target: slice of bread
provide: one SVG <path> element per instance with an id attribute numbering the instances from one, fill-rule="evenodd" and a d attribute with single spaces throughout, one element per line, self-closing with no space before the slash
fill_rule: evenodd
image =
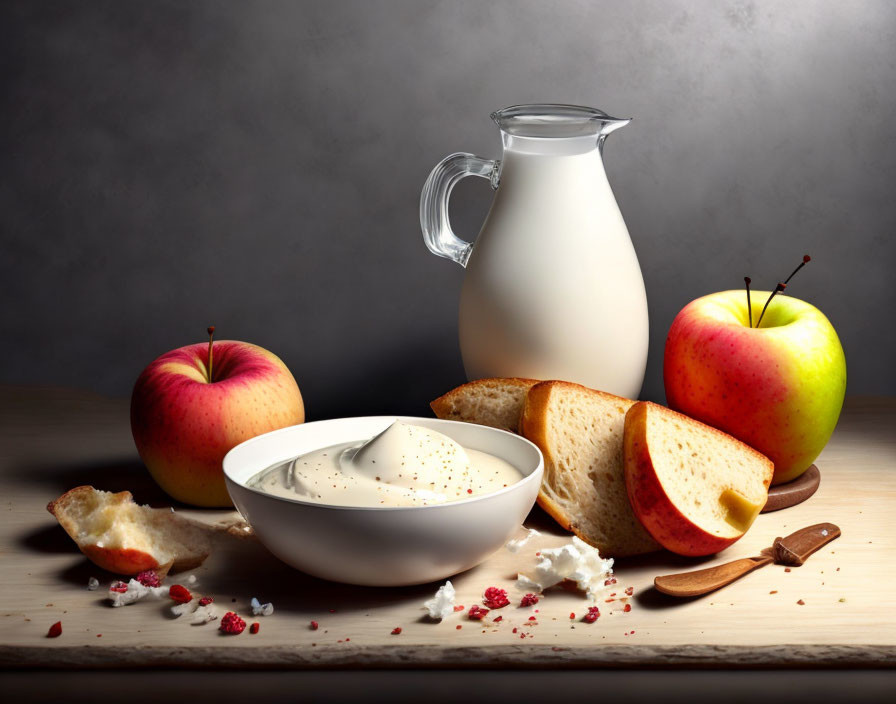
<path id="1" fill-rule="evenodd" d="M 742 442 L 718 430 L 665 407 L 650 402 L 638 402 L 629 409 L 625 417 L 624 458 L 627 491 L 636 516 L 660 544 L 678 554 L 695 556 L 712 554 L 729 546 L 747 531 L 766 502 L 774 470 L 771 460 Z"/>
<path id="2" fill-rule="evenodd" d="M 545 460 L 545 471 L 538 502 L 558 523 L 598 549 L 605 556 L 619 557 L 647 553 L 661 548 L 636 519 L 627 496 L 623 466 L 623 435 L 626 411 L 636 402 L 569 382 L 547 381 L 532 386 L 527 395 L 519 425 L 521 433 L 541 449 Z"/>
<path id="3" fill-rule="evenodd" d="M 438 418 L 470 422 L 518 432 L 518 425 L 526 395 L 530 388 L 539 382 L 535 380 L 518 378 L 487 378 L 469 382 L 454 389 L 433 401 L 430 406 Z"/>
<path id="4" fill-rule="evenodd" d="M 130 492 L 113 493 L 97 490 L 91 486 L 79 486 L 67 492 L 47 506 L 48 511 L 56 517 L 60 524 L 88 558 L 101 568 L 120 575 L 133 575 L 152 568 L 163 575 L 170 570 L 178 571 L 195 567 L 201 564 L 209 554 L 213 528 L 176 514 L 168 509 L 156 509 L 136 504 Z"/>

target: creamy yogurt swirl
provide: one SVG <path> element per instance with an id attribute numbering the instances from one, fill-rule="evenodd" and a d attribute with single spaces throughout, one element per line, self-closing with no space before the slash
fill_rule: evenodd
<path id="1" fill-rule="evenodd" d="M 333 505 L 367 507 L 386 506 L 412 506 L 438 504 L 493 492 L 519 481 L 522 473 L 509 462 L 487 453 L 463 447 L 451 438 L 432 429 L 396 421 L 368 441 L 339 444 L 308 453 L 266 469 L 250 479 L 247 486 L 278 496 Z"/>

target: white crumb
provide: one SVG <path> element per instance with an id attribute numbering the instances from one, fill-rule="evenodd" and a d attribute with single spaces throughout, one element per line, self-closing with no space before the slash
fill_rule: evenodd
<path id="1" fill-rule="evenodd" d="M 443 586 L 441 586 L 437 591 L 434 597 L 424 603 L 423 607 L 427 612 L 431 619 L 442 620 L 455 611 L 454 610 L 456 591 L 449 579 Z"/>
<path id="2" fill-rule="evenodd" d="M 268 616 L 273 614 L 274 608 L 272 603 L 261 604 L 257 598 L 253 597 L 250 602 L 251 611 L 254 616 Z"/>
<path id="3" fill-rule="evenodd" d="M 125 592 L 109 591 L 108 595 L 111 601 L 113 607 L 125 606 L 140 600 L 149 595 L 160 598 L 168 594 L 169 589 L 166 587 L 149 587 L 145 586 L 133 578 L 127 584 L 127 589 Z"/>
<path id="4" fill-rule="evenodd" d="M 517 539 L 513 539 L 507 542 L 505 546 L 508 551 L 512 553 L 516 553 L 527 544 L 529 540 L 540 535 L 538 531 L 534 529 L 526 529 L 526 534 L 524 537 Z"/>
<path id="5" fill-rule="evenodd" d="M 613 559 L 603 559 L 596 548 L 589 545 L 577 537 L 573 537 L 571 543 L 552 549 L 542 549 L 538 560 L 531 574 L 518 574 L 517 587 L 526 591 L 536 591 L 540 592 L 565 580 L 574 581 L 580 590 L 585 592 L 590 601 L 596 601 L 600 591 L 605 585 L 605 581 L 612 575 Z"/>
<path id="6" fill-rule="evenodd" d="M 179 617 L 187 613 L 192 613 L 196 611 L 198 607 L 198 600 L 194 599 L 188 602 L 175 604 L 171 608 L 171 612 L 175 617 Z"/>
<path id="7" fill-rule="evenodd" d="M 218 613 L 213 604 L 207 604 L 203 606 L 200 606 L 194 611 L 191 623 L 193 625 L 201 625 L 217 619 L 218 617 Z"/>

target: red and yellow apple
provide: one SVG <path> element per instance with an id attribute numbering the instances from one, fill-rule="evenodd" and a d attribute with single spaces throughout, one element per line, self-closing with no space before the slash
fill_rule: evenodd
<path id="1" fill-rule="evenodd" d="M 838 421 L 846 388 L 846 366 L 844 352 L 835 330 L 823 313 L 809 303 L 779 293 L 768 305 L 759 327 L 755 326 L 769 292 L 753 291 L 753 310 L 749 311 L 745 291 L 733 290 L 711 294 L 692 301 L 675 317 L 665 344 L 664 381 L 668 406 L 736 437 L 770 458 L 775 466 L 773 485 L 792 480 L 808 469 L 826 445 Z"/>
<path id="2" fill-rule="evenodd" d="M 638 520 L 657 542 L 667 549 L 678 554 L 692 556 L 709 555 L 725 549 L 745 534 L 765 504 L 773 474 L 773 463 L 753 448 L 718 430 L 664 407 L 648 402 L 637 402 L 628 410 L 625 417 L 623 451 L 624 471 L 627 495 Z"/>
<path id="3" fill-rule="evenodd" d="M 184 503 L 208 507 L 232 505 L 223 477 L 222 458 L 232 447 L 254 436 L 304 422 L 304 404 L 298 385 L 285 364 L 271 352 L 249 343 L 234 341 L 217 341 L 212 345 L 203 343 L 191 345 L 168 352 L 151 363 L 140 375 L 133 390 L 131 405 L 131 426 L 138 452 L 154 479 L 167 494 Z"/>

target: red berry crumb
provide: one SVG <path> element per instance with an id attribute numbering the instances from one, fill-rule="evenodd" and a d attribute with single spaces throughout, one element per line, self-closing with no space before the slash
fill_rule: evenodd
<path id="1" fill-rule="evenodd" d="M 503 616 L 501 614 L 493 619 L 493 622 L 499 622 L 503 620 Z"/>
<path id="2" fill-rule="evenodd" d="M 246 626 L 246 622 L 234 612 L 227 612 L 222 618 L 219 630 L 226 634 L 231 634 L 236 635 L 242 633 Z"/>
<path id="3" fill-rule="evenodd" d="M 626 613 L 631 611 L 631 604 L 626 604 L 623 609 L 624 613 L 625 611 Z"/>
<path id="4" fill-rule="evenodd" d="M 538 603 L 539 599 L 537 595 L 530 593 L 526 593 L 522 598 L 520 603 L 520 607 L 525 607 L 532 606 Z"/>
<path id="5" fill-rule="evenodd" d="M 158 587 L 161 585 L 161 581 L 157 572 L 152 569 L 145 570 L 137 574 L 135 578 L 141 585 L 148 587 Z"/>
<path id="6" fill-rule="evenodd" d="M 458 612 L 463 611 L 465 607 L 462 605 L 455 605 L 454 608 L 454 612 Z"/>
<path id="7" fill-rule="evenodd" d="M 212 603 L 213 603 L 213 598 L 209 596 L 203 596 L 203 597 L 199 599 L 198 604 L 200 606 L 206 606 Z"/>
<path id="8" fill-rule="evenodd" d="M 495 587 L 490 587 L 485 590 L 483 602 L 489 609 L 497 609 L 509 605 L 509 601 L 506 590 Z"/>
<path id="9" fill-rule="evenodd" d="M 535 621 L 536 619 L 536 617 L 535 616 L 531 616 L 527 619 L 530 621 Z"/>
<path id="10" fill-rule="evenodd" d="M 122 581 L 118 580 L 113 582 L 110 586 L 110 591 L 118 593 L 123 593 L 127 592 L 128 587 L 126 583 Z"/>
<path id="11" fill-rule="evenodd" d="M 399 627 L 395 627 L 391 632 L 392 635 L 397 635 L 401 634 L 403 628 Z"/>
<path id="12" fill-rule="evenodd" d="M 570 619 L 573 620 L 575 619 L 575 613 L 573 612 L 571 612 L 569 616 Z"/>
<path id="13" fill-rule="evenodd" d="M 489 609 L 483 608 L 477 605 L 472 605 L 467 614 L 467 615 L 470 620 L 481 620 L 489 613 Z"/>
<path id="14" fill-rule="evenodd" d="M 186 588 L 176 583 L 169 588 L 169 595 L 172 600 L 178 603 L 186 603 L 192 600 L 192 595 Z"/>
<path id="15" fill-rule="evenodd" d="M 54 638 L 59 637 L 62 633 L 62 626 L 61 621 L 57 621 L 56 623 L 52 624 L 48 631 L 47 636 L 49 638 Z"/>
<path id="16" fill-rule="evenodd" d="M 256 634 L 259 632 L 260 628 L 260 624 L 257 622 L 253 622 L 249 628 L 250 634 Z"/>
<path id="17" fill-rule="evenodd" d="M 462 629 L 462 625 L 458 624 L 456 627 L 457 631 L 458 630 Z"/>
<path id="18" fill-rule="evenodd" d="M 633 595 L 633 587 L 627 587 L 625 590 L 625 594 L 629 596 Z"/>
<path id="19" fill-rule="evenodd" d="M 587 613 L 582 620 L 587 623 L 593 623 L 599 618 L 600 614 L 598 607 L 594 606 L 590 606 Z"/>
<path id="20" fill-rule="evenodd" d="M 318 622 L 313 620 L 311 621 L 310 622 L 310 629 L 313 630 L 318 630 L 319 626 Z"/>

